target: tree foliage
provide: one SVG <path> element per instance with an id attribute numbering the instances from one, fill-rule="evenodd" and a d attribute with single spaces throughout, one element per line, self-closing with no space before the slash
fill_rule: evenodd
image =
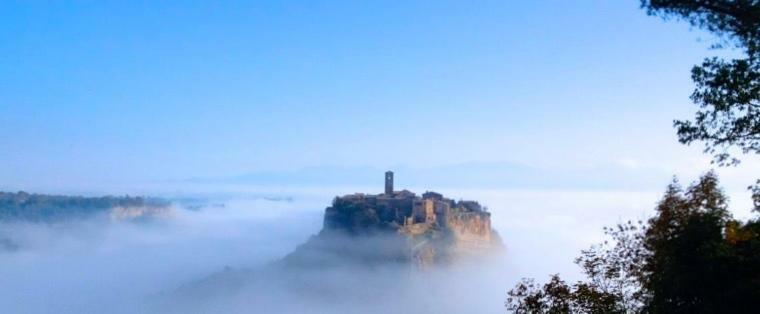
<path id="1" fill-rule="evenodd" d="M 576 261 L 588 279 L 569 285 L 555 274 L 547 284 L 541 286 L 526 278 L 507 294 L 506 308 L 515 313 L 755 313 L 760 307 L 760 222 L 757 218 L 744 222 L 733 219 L 727 209 L 727 198 L 719 186 L 717 176 L 711 171 L 685 190 L 675 181 L 669 185 L 657 206 L 655 216 L 645 222 L 629 222 L 604 230 L 611 240 L 582 252 Z M 743 57 L 729 60 L 713 57 L 692 68 L 692 78 L 696 86 L 690 99 L 700 107 L 692 120 L 674 120 L 680 143 L 704 142 L 706 153 L 713 155 L 713 161 L 722 166 L 738 164 L 733 148 L 744 154 L 760 154 L 760 0 L 641 0 L 641 5 L 650 15 L 683 20 L 717 35 L 721 40 L 715 47 L 731 46 L 741 49 Z M 760 212 L 760 179 L 752 189 L 755 210 Z"/>
<path id="2" fill-rule="evenodd" d="M 756 56 L 760 42 L 760 1 L 754 0 L 641 0 L 641 6 L 650 15 L 658 16 L 667 19 L 672 17 L 688 21 L 692 26 L 704 29 L 719 36 L 727 44 L 731 44 L 737 47 L 745 49 L 750 56 Z"/>
<path id="3" fill-rule="evenodd" d="M 524 280 L 507 293 L 507 309 L 515 313 L 742 313 L 753 312 L 760 307 L 760 221 L 756 219 L 744 222 L 733 219 L 727 209 L 727 198 L 719 186 L 717 176 L 712 171 L 684 190 L 676 180 L 668 186 L 663 197 L 656 207 L 656 214 L 646 222 L 627 222 L 604 230 L 611 239 L 582 252 L 576 261 L 588 279 L 568 285 L 557 275 L 553 275 L 548 283 L 542 286 L 529 279 Z"/>
<path id="4" fill-rule="evenodd" d="M 728 45 L 741 49 L 745 57 L 730 60 L 726 60 L 716 57 L 706 58 L 701 65 L 693 66 L 691 76 L 696 86 L 690 99 L 700 107 L 692 120 L 675 120 L 674 124 L 680 142 L 684 144 L 703 142 L 705 152 L 711 154 L 714 162 L 722 166 L 739 164 L 739 159 L 731 152 L 737 148 L 742 154 L 760 154 L 760 0 L 641 0 L 641 5 L 649 14 L 669 18 L 673 17 L 688 21 L 692 26 L 704 29 L 719 36 L 721 42 L 715 47 L 722 47 Z M 754 187 L 749 187 L 754 191 L 755 210 L 760 210 L 760 180 Z"/>
<path id="5" fill-rule="evenodd" d="M 729 148 L 738 148 L 744 153 L 760 153 L 760 1 L 756 0 L 642 0 L 641 3 L 650 15 L 657 15 L 665 18 L 674 17 L 688 21 L 693 26 L 708 30 L 721 38 L 723 45 L 728 44 L 742 49 L 746 57 L 732 60 L 725 60 L 713 57 L 705 59 L 701 65 L 694 66 L 692 70 L 692 78 L 697 86 L 691 96 L 692 101 L 700 107 L 693 120 L 678 120 L 674 122 L 680 142 L 688 144 L 698 141 L 705 142 L 705 152 L 713 154 L 715 162 L 721 165 L 736 164 L 739 160 L 729 155 Z"/>

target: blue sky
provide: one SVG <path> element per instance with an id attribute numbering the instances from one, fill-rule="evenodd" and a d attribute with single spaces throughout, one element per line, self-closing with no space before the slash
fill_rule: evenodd
<path id="1" fill-rule="evenodd" d="M 483 1 L 373 2 L 368 1 L 278 2 L 191 2 L 173 3 L 89 1 L 58 3 L 4 1 L 0 5 L 0 187 L 33 189 L 45 185 L 122 181 L 127 182 L 233 176 L 260 171 L 289 171 L 309 167 L 434 167 L 474 162 L 507 163 L 550 169 L 583 169 L 589 167 L 650 167 L 678 173 L 686 166 L 707 169 L 709 164 L 698 148 L 678 145 L 671 125 L 673 119 L 690 117 L 695 109 L 687 97 L 693 88 L 688 70 L 705 57 L 721 53 L 707 49 L 713 38 L 680 23 L 647 16 L 634 1 Z"/>

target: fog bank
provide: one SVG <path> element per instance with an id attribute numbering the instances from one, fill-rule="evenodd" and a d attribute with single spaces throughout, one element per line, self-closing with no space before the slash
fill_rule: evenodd
<path id="1" fill-rule="evenodd" d="M 445 189 L 437 191 L 459 198 L 478 200 L 492 211 L 492 223 L 503 239 L 506 247 L 506 259 L 420 273 L 401 267 L 366 269 L 339 269 L 311 271 L 301 275 L 317 285 L 299 285 L 304 281 L 288 272 L 269 271 L 266 265 L 287 255 L 321 228 L 323 211 L 334 195 L 370 190 L 355 187 L 298 189 L 237 187 L 219 194 L 226 197 L 218 199 L 204 195 L 195 197 L 213 206 L 194 206 L 192 211 L 176 205 L 170 219 L 141 223 L 114 222 L 107 219 L 94 219 L 55 224 L 0 224 L 0 238 L 8 238 L 19 247 L 0 251 L 0 308 L 9 313 L 144 313 L 159 312 L 297 313 L 317 311 L 325 313 L 376 312 L 502 313 L 505 293 L 520 277 L 528 276 L 544 280 L 549 274 L 559 272 L 569 281 L 579 277 L 578 268 L 571 262 L 580 250 L 602 239 L 602 227 L 624 220 L 648 217 L 662 191 L 573 191 Z M 183 298 L 175 292 L 217 275 L 241 281 L 234 289 L 220 288 L 199 297 Z M 745 194 L 732 194 L 732 208 L 741 208 Z M 244 196 L 250 194 L 280 196 L 264 198 Z"/>

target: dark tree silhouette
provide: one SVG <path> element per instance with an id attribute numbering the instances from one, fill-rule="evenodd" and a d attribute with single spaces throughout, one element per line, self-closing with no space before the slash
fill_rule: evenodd
<path id="1" fill-rule="evenodd" d="M 555 274 L 545 286 L 538 285 L 531 279 L 525 279 L 507 294 L 506 309 L 516 313 L 756 313 L 760 307 L 760 218 L 744 222 L 733 219 L 727 209 L 727 198 L 719 187 L 717 175 L 711 171 L 684 191 L 676 180 L 669 185 L 652 218 L 645 222 L 629 222 L 604 230 L 611 240 L 582 252 L 576 262 L 582 269 L 588 280 L 569 285 Z M 641 0 L 641 6 L 651 15 L 688 21 L 691 25 L 719 35 L 720 41 L 715 47 L 733 46 L 742 50 L 745 57 L 731 60 L 708 58 L 691 70 L 696 87 L 690 98 L 700 107 L 693 120 L 674 120 L 680 143 L 704 142 L 705 152 L 713 155 L 713 161 L 721 166 L 735 165 L 740 161 L 733 155 L 733 148 L 744 154 L 760 154 L 760 0 Z M 760 179 L 752 189 L 756 212 L 760 212 Z"/>
<path id="2" fill-rule="evenodd" d="M 760 306 L 760 221 L 756 219 L 744 222 L 733 219 L 727 209 L 727 197 L 719 187 L 717 175 L 709 172 L 685 190 L 675 181 L 668 186 L 662 199 L 657 205 L 655 216 L 645 222 L 629 222 L 604 230 L 611 239 L 582 252 L 576 261 L 588 279 L 568 286 L 558 275 L 553 275 L 548 283 L 541 286 L 530 280 L 524 280 L 508 293 L 506 305 L 508 310 L 517 313 L 755 313 Z"/>
<path id="3" fill-rule="evenodd" d="M 700 107 L 693 120 L 675 120 L 674 125 L 681 143 L 704 142 L 704 152 L 713 155 L 713 161 L 721 166 L 738 164 L 739 160 L 730 150 L 737 149 L 744 154 L 760 154 L 760 0 L 642 0 L 641 5 L 649 14 L 669 18 L 673 17 L 687 21 L 693 26 L 707 30 L 717 35 L 721 41 L 715 47 L 732 46 L 741 49 L 746 57 L 730 60 L 726 60 L 714 57 L 705 59 L 701 65 L 693 66 L 691 77 L 697 86 L 691 96 L 692 101 Z M 750 187 L 754 193 L 755 210 L 760 210 L 760 178 L 754 187 Z"/>
<path id="4" fill-rule="evenodd" d="M 719 36 L 721 43 L 715 46 L 730 45 L 742 49 L 747 58 L 728 60 L 716 58 L 708 58 L 692 69 L 692 78 L 696 84 L 696 88 L 691 97 L 694 103 L 701 107 L 693 120 L 675 121 L 680 142 L 687 144 L 697 141 L 705 142 L 707 152 L 714 154 L 716 162 L 722 165 L 736 163 L 737 159 L 730 156 L 728 148 L 736 147 L 745 153 L 760 153 L 760 61 L 760 1 L 756 0 L 642 0 L 642 7 L 646 9 L 648 14 L 660 16 L 664 18 L 675 17 L 688 21 L 691 25 L 707 30 Z"/>

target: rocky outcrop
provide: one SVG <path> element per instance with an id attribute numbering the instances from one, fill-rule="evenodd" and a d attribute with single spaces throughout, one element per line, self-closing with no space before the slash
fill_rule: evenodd
<path id="1" fill-rule="evenodd" d="M 271 300 L 312 300 L 322 305 L 343 307 L 349 302 L 351 311 L 340 310 L 339 313 L 410 313 L 445 312 L 440 310 L 431 310 L 430 302 L 420 302 L 418 292 L 441 288 L 441 276 L 447 276 L 447 266 L 468 259 L 481 259 L 502 251 L 501 241 L 491 227 L 491 213 L 475 201 L 453 201 L 438 193 L 428 192 L 420 196 L 408 191 L 395 191 L 385 188 L 393 193 L 374 194 L 353 194 L 335 198 L 330 206 L 325 209 L 322 229 L 282 259 L 255 269 L 229 269 L 183 287 L 176 294 L 184 298 L 182 304 L 195 304 L 188 310 L 197 312 L 196 302 L 214 296 L 241 295 L 240 291 L 255 291 L 245 296 L 258 299 L 257 304 Z M 462 280 L 460 275 L 472 265 L 457 265 L 456 278 Z M 447 297 L 462 287 L 444 288 Z M 488 261 L 482 260 L 474 266 L 488 265 Z M 312 308 L 294 312 L 315 312 Z M 366 312 L 366 306 L 379 308 Z M 468 275 L 466 280 L 480 280 Z M 281 309 L 278 303 L 277 312 L 288 312 Z M 280 295 L 284 290 L 287 295 L 285 299 Z M 420 272 L 411 270 L 431 270 Z"/>
<path id="2" fill-rule="evenodd" d="M 391 262 L 412 264 L 424 269 L 434 265 L 451 263 L 459 260 L 488 255 L 501 250 L 502 246 L 499 238 L 491 227 L 490 212 L 475 201 L 454 201 L 434 192 L 427 192 L 420 196 L 406 190 L 386 194 L 353 194 L 334 198 L 332 205 L 325 209 L 323 229 L 283 261 L 290 264 L 315 265 L 340 264 L 354 261 L 366 264 Z"/>

